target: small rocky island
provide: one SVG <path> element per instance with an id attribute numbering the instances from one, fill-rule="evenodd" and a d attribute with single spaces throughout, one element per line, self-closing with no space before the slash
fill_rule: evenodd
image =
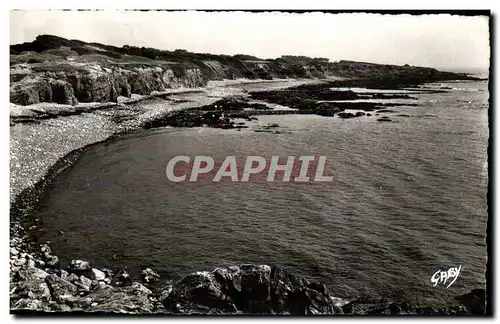
<path id="1" fill-rule="evenodd" d="M 86 146 L 137 130 L 166 126 L 179 127 L 197 127 L 206 126 L 227 129 L 242 129 L 258 119 L 257 115 L 290 113 L 297 114 L 314 114 L 330 118 L 378 118 L 382 121 L 392 121 L 384 113 L 391 113 L 390 107 L 417 105 L 413 103 L 362 101 L 368 99 L 414 100 L 411 94 L 390 94 L 370 92 L 361 95 L 351 91 L 332 89 L 346 87 L 362 87 L 372 89 L 397 89 L 414 88 L 424 83 L 452 80 L 474 80 L 471 76 L 421 67 L 384 65 L 348 61 L 330 62 L 326 59 L 289 56 L 268 60 L 246 55 L 219 55 L 192 53 L 183 50 L 169 51 L 129 46 L 119 47 L 67 39 L 50 35 L 40 35 L 32 42 L 10 46 L 10 74 L 11 130 L 11 189 L 10 256 L 10 309 L 15 314 L 46 312 L 75 312 L 155 314 L 253 314 L 408 315 L 479 315 L 485 312 L 485 290 L 481 288 L 457 297 L 446 305 L 422 305 L 403 300 L 341 300 L 323 284 L 294 275 L 279 265 L 241 265 L 190 274 L 175 283 L 158 276 L 152 268 L 144 269 L 141 278 L 132 278 L 125 269 L 101 269 L 84 260 L 74 260 L 64 267 L 50 247 L 37 241 L 37 230 L 41 220 L 32 218 L 32 213 L 45 189 L 59 172 L 69 166 Z M 171 95 L 178 88 L 200 91 L 212 80 L 302 80 L 300 84 L 280 89 L 252 91 L 236 96 L 210 99 L 210 103 L 185 103 Z M 44 144 L 43 140 L 53 133 L 49 120 L 59 122 L 62 130 L 55 143 Z M 33 149 L 53 153 L 34 159 L 25 152 Z M 64 119 L 84 114 L 86 125 Z M 271 131 L 280 125 L 266 125 L 261 131 Z M 420 92 L 445 90 L 418 88 Z M 175 110 L 164 107 L 186 104 Z M 272 104 L 289 109 L 271 109 Z"/>

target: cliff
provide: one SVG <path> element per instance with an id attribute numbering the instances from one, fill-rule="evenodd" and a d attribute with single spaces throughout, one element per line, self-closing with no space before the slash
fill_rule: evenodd
<path id="1" fill-rule="evenodd" d="M 246 55 L 220 55 L 193 53 L 182 50 L 168 51 L 149 48 L 128 46 L 118 47 L 67 39 L 50 35 L 40 35 L 34 41 L 10 46 L 10 102 L 21 105 L 27 105 L 43 102 L 50 102 L 75 105 L 81 102 L 116 102 L 119 96 L 129 97 L 133 94 L 149 95 L 153 92 L 182 87 L 191 88 L 206 86 L 209 80 L 236 79 L 240 78 L 265 80 L 294 78 L 335 79 L 365 79 L 377 80 L 378 84 L 404 80 L 409 84 L 455 79 L 471 79 L 465 74 L 458 74 L 422 67 L 386 65 L 349 61 L 329 62 L 327 59 L 291 56 L 285 56 L 275 59 L 263 59 Z"/>

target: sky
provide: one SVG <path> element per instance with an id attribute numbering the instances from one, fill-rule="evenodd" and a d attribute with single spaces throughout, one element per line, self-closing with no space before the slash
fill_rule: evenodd
<path id="1" fill-rule="evenodd" d="M 154 11 L 149 12 L 133 11 L 51 11 L 29 10 L 27 11 L 10 11 L 10 44 L 32 41 L 38 34 L 51 34 L 67 38 L 119 46 L 130 45 L 150 47 L 167 50 L 182 49 L 195 52 L 222 54 L 248 54 L 263 58 L 274 58 L 284 55 L 302 55 L 328 58 L 332 61 L 350 60 L 389 64 L 427 66 L 444 69 L 488 69 L 490 55 L 488 17 L 469 17 L 444 14 L 436 15 L 389 15 L 358 13 L 331 14 L 319 12 L 300 14 L 277 12 L 258 13 L 242 12 L 202 12 L 192 11 L 178 12 Z"/>

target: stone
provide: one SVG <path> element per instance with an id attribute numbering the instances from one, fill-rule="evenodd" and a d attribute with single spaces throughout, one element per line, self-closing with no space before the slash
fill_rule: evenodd
<path id="1" fill-rule="evenodd" d="M 168 284 L 157 290 L 157 296 L 158 301 L 162 302 L 169 297 L 169 296 L 173 289 L 173 283 L 168 283 Z"/>
<path id="2" fill-rule="evenodd" d="M 55 310 L 61 312 L 71 312 L 72 310 L 73 309 L 69 306 L 65 304 L 54 304 L 55 307 L 51 307 Z"/>
<path id="3" fill-rule="evenodd" d="M 41 244 L 40 249 L 40 250 L 42 254 L 47 254 L 45 253 L 51 254 L 52 252 L 52 251 L 48 245 L 46 244 Z"/>
<path id="4" fill-rule="evenodd" d="M 159 275 L 150 268 L 147 268 L 141 272 L 142 280 L 146 283 L 151 283 L 157 281 L 160 277 Z"/>
<path id="5" fill-rule="evenodd" d="M 113 281 L 116 286 L 125 286 L 130 285 L 132 284 L 132 280 L 130 276 L 125 270 L 121 269 L 116 274 Z"/>
<path id="6" fill-rule="evenodd" d="M 90 291 L 90 289 L 92 285 L 92 280 L 82 275 L 78 278 L 79 279 L 73 282 L 73 283 L 80 288 L 81 291 L 86 291 L 86 292 Z"/>
<path id="7" fill-rule="evenodd" d="M 213 309 L 220 311 L 231 313 L 236 312 L 237 309 L 232 300 L 222 292 L 222 286 L 215 278 L 213 274 L 209 272 L 198 272 L 186 276 L 179 282 L 174 285 L 172 290 L 168 297 L 162 302 L 166 309 L 175 313 L 180 313 L 193 311 L 205 313 Z"/>
<path id="8" fill-rule="evenodd" d="M 139 294 L 147 295 L 151 295 L 152 293 L 152 291 L 142 284 L 138 282 L 133 282 L 132 285 L 123 288 L 123 291 L 138 295 Z"/>
<path id="9" fill-rule="evenodd" d="M 16 300 L 26 298 L 43 301 L 47 301 L 51 300 L 51 294 L 48 286 L 43 279 L 31 279 L 28 280 L 12 283 L 11 286 L 10 296 L 11 300 Z"/>
<path id="10" fill-rule="evenodd" d="M 69 274 L 65 280 L 66 280 L 73 283 L 78 281 L 79 280 L 79 276 L 73 273 L 72 273 L 70 274 Z"/>
<path id="11" fill-rule="evenodd" d="M 48 256 L 50 257 L 46 257 L 46 265 L 51 268 L 54 268 L 58 266 L 59 264 L 59 258 L 56 256 Z"/>
<path id="12" fill-rule="evenodd" d="M 389 305 L 389 309 L 390 313 L 394 315 L 397 314 L 401 313 L 402 311 L 401 307 L 396 303 L 392 303 Z"/>
<path id="13" fill-rule="evenodd" d="M 24 298 L 18 300 L 12 304 L 11 305 L 11 311 L 12 309 L 15 313 L 16 310 L 21 310 L 38 311 L 45 312 L 50 311 L 50 307 L 49 307 L 48 303 L 40 300 L 28 298 Z"/>
<path id="14" fill-rule="evenodd" d="M 42 260 L 38 259 L 36 260 L 35 261 L 35 266 L 38 267 L 43 267 L 47 264 Z"/>
<path id="15" fill-rule="evenodd" d="M 22 281 L 30 281 L 40 279 L 45 279 L 48 275 L 48 273 L 38 268 L 32 267 L 27 267 L 27 268 L 18 272 L 19 279 Z"/>
<path id="16" fill-rule="evenodd" d="M 92 279 L 90 280 L 94 279 L 94 273 L 91 266 L 89 262 L 80 260 L 72 260 L 68 266 L 67 269 L 68 272 L 76 274 L 78 276 L 82 275 L 86 277 Z"/>
<path id="17" fill-rule="evenodd" d="M 106 285 L 101 287 L 86 296 L 93 302 L 88 310 L 97 311 L 102 311 L 120 313 L 151 313 L 154 308 L 154 306 L 147 294 L 135 291 L 134 285 L 122 288 Z"/>
<path id="18" fill-rule="evenodd" d="M 92 268 L 92 272 L 94 273 L 94 278 L 99 281 L 101 281 L 105 279 L 106 278 L 106 274 L 102 271 L 94 268 Z"/>
<path id="19" fill-rule="evenodd" d="M 100 270 L 105 274 L 105 276 L 108 278 L 113 278 L 114 276 L 114 272 L 112 270 L 105 268 Z"/>
<path id="20" fill-rule="evenodd" d="M 92 303 L 92 299 L 88 297 L 83 297 L 68 295 L 64 295 L 60 297 L 60 302 L 73 308 L 77 308 L 86 309 L 90 307 Z"/>
<path id="21" fill-rule="evenodd" d="M 21 257 L 21 258 L 18 259 L 14 261 L 14 265 L 18 267 L 20 267 L 24 266 L 27 262 L 27 260 L 26 259 Z"/>
<path id="22" fill-rule="evenodd" d="M 455 297 L 456 300 L 460 302 L 467 310 L 470 314 L 475 315 L 484 315 L 485 313 L 486 297 L 486 293 L 485 289 L 475 289 L 470 292 L 466 294 Z"/>

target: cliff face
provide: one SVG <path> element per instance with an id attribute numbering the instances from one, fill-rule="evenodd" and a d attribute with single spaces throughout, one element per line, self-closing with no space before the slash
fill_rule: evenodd
<path id="1" fill-rule="evenodd" d="M 245 55 L 237 55 L 233 56 L 191 53 L 183 50 L 169 51 L 126 46 L 117 47 L 66 39 L 49 35 L 40 35 L 31 43 L 11 45 L 10 50 L 11 102 L 20 105 L 28 105 L 41 102 L 51 102 L 74 105 L 80 102 L 116 102 L 119 95 L 129 97 L 133 94 L 148 95 L 152 92 L 183 87 L 192 88 L 205 86 L 209 80 L 235 79 L 239 78 L 258 79 L 314 78 L 318 79 L 349 78 L 399 79 L 406 78 L 414 82 L 423 82 L 452 79 L 462 79 L 469 78 L 464 74 L 457 74 L 419 67 L 384 65 L 346 61 L 331 63 L 326 59 L 288 56 L 276 59 L 265 60 Z"/>

